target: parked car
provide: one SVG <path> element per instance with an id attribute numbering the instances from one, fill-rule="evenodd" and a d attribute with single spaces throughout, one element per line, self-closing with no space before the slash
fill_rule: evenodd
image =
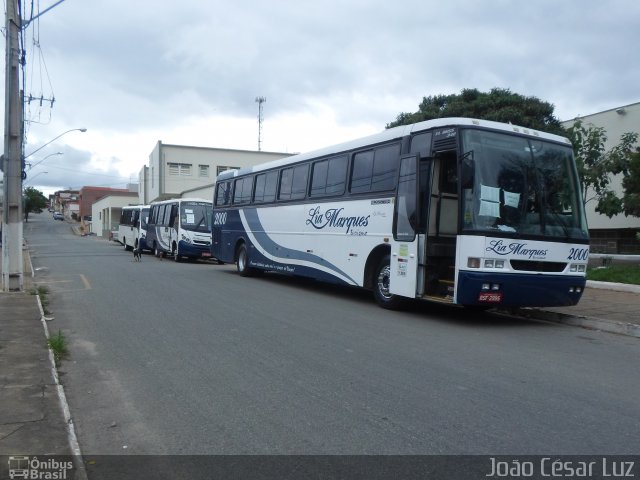
<path id="1" fill-rule="evenodd" d="M 54 212 L 53 217 L 54 220 L 64 220 L 64 215 L 60 212 Z"/>

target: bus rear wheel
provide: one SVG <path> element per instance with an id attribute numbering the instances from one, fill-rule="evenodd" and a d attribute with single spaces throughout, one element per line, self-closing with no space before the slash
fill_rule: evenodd
<path id="1" fill-rule="evenodd" d="M 240 276 L 247 277 L 254 275 L 254 270 L 249 265 L 249 257 L 246 245 L 243 242 L 238 248 L 236 259 L 237 272 L 238 272 Z"/>
<path id="2" fill-rule="evenodd" d="M 386 254 L 381 260 L 374 273 L 373 284 L 373 289 L 374 297 L 379 306 L 388 309 L 397 309 L 401 307 L 403 302 L 402 298 L 396 295 L 390 293 L 390 255 Z"/>

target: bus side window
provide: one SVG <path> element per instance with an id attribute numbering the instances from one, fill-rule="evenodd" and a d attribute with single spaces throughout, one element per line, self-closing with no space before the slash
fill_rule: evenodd
<path id="1" fill-rule="evenodd" d="M 424 158 L 430 156 L 432 132 L 424 132 L 415 135 L 411 138 L 410 153 L 415 154 L 419 153 L 423 159 Z"/>

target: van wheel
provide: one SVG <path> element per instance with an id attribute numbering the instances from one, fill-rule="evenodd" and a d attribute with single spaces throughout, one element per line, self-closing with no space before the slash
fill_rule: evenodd
<path id="1" fill-rule="evenodd" d="M 389 290 L 390 282 L 390 255 L 386 254 L 381 260 L 374 273 L 373 284 L 373 289 L 374 297 L 379 306 L 388 309 L 397 309 L 401 307 L 403 303 L 403 298 L 396 295 L 391 294 Z"/>

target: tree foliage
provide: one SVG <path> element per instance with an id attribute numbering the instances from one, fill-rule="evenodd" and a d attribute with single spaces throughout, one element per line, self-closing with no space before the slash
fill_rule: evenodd
<path id="1" fill-rule="evenodd" d="M 27 221 L 29 213 L 33 212 L 36 213 L 40 213 L 46 206 L 47 200 L 43 193 L 33 187 L 27 187 L 24 191 L 23 195 L 24 203 L 24 213 L 25 221 Z"/>
<path id="2" fill-rule="evenodd" d="M 568 129 L 567 133 L 573 145 L 577 168 L 581 184 L 584 204 L 596 200 L 596 212 L 606 215 L 610 218 L 615 215 L 624 212 L 628 214 L 624 205 L 625 200 L 619 197 L 611 187 L 612 175 L 623 174 L 623 184 L 629 176 L 632 161 L 633 147 L 638 138 L 638 134 L 629 132 L 622 135 L 619 143 L 609 150 L 605 150 L 607 135 L 604 128 L 591 125 L 586 125 L 578 118 L 573 126 Z"/>
<path id="3" fill-rule="evenodd" d="M 465 117 L 489 120 L 512 124 L 547 132 L 559 134 L 565 134 L 560 122 L 554 115 L 554 105 L 532 96 L 528 97 L 512 92 L 508 89 L 494 88 L 488 93 L 474 89 L 463 89 L 460 94 L 442 95 L 424 97 L 417 112 L 411 113 L 400 113 L 394 122 L 387 124 L 387 128 L 414 123 L 430 119 L 450 117 Z"/>
<path id="4" fill-rule="evenodd" d="M 626 215 L 640 217 L 640 146 L 635 152 L 630 155 L 628 167 L 628 173 L 622 183 L 624 191 L 623 200 L 623 210 Z"/>

